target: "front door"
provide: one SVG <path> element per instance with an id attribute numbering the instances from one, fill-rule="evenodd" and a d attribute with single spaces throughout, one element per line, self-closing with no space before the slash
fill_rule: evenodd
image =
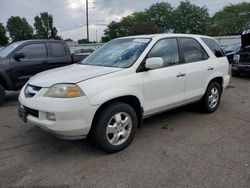
<path id="1" fill-rule="evenodd" d="M 32 43 L 24 46 L 15 53 L 22 53 L 26 56 L 25 57 L 18 60 L 15 60 L 12 56 L 11 59 L 11 69 L 12 79 L 13 83 L 15 83 L 15 88 L 19 88 L 19 89 L 27 82 L 30 77 L 44 70 L 44 68 L 43 68 L 47 62 L 48 61 L 46 44 L 44 43 Z"/>
<path id="2" fill-rule="evenodd" d="M 148 55 L 147 58 L 154 57 L 163 57 L 164 64 L 162 68 L 141 72 L 144 83 L 144 114 L 147 115 L 180 105 L 182 104 L 184 99 L 185 85 L 185 65 L 181 63 L 177 42 L 176 38 L 166 38 L 168 39 L 163 39 L 157 42 Z"/>

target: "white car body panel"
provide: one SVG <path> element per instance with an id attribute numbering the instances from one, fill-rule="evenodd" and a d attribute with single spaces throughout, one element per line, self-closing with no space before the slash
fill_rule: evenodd
<path id="1" fill-rule="evenodd" d="M 54 69 L 43 72 L 36 75 L 29 80 L 30 85 L 36 85 L 42 87 L 49 87 L 57 83 L 75 83 L 89 79 L 107 74 L 121 70 L 123 69 L 119 68 L 106 67 L 96 66 L 92 66 L 76 64 L 72 64 L 74 65 L 71 65 Z"/>
<path id="2" fill-rule="evenodd" d="M 28 115 L 28 121 L 54 133 L 68 138 L 71 137 L 79 138 L 88 135 L 90 129 L 95 115 L 98 109 L 106 102 L 124 96 L 134 96 L 140 101 L 141 107 L 144 111 L 143 116 L 149 116 L 156 113 L 192 102 L 196 101 L 202 98 L 210 81 L 215 78 L 222 78 L 222 84 L 223 88 L 227 87 L 231 78 L 228 73 L 229 65 L 226 57 L 217 58 L 201 39 L 199 35 L 167 34 L 161 34 L 157 35 L 135 36 L 138 38 L 151 38 L 151 42 L 132 66 L 128 68 L 117 68 L 96 66 L 78 65 L 73 65 L 48 71 L 38 74 L 29 80 L 28 84 L 43 88 L 33 97 L 27 99 L 24 94 L 25 85 L 20 94 L 19 101 L 24 106 L 39 111 L 39 119 Z M 201 44 L 208 54 L 209 58 L 206 60 L 198 62 L 187 63 L 141 72 L 137 72 L 138 68 L 156 42 L 161 39 L 170 37 L 191 37 L 197 40 Z M 52 98 L 44 96 L 45 92 L 53 85 L 62 83 L 73 83 L 78 85 L 86 95 L 82 97 L 68 99 L 62 98 Z M 47 112 L 55 113 L 57 118 L 55 122 L 47 121 L 46 116 Z M 177 76 L 184 73 L 184 76 Z"/>

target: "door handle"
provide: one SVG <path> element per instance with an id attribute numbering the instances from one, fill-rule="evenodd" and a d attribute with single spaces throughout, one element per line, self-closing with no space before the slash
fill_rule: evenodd
<path id="1" fill-rule="evenodd" d="M 183 77 L 187 74 L 183 73 L 179 73 L 175 76 L 178 77 Z"/>
<path id="2" fill-rule="evenodd" d="M 212 67 L 210 67 L 206 70 L 211 71 L 215 69 Z"/>

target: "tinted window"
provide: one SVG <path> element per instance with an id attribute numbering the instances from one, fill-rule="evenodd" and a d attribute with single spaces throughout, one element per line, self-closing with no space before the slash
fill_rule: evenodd
<path id="1" fill-rule="evenodd" d="M 186 63 L 193 62 L 195 62 L 205 60 L 209 57 L 208 56 L 205 51 L 202 47 L 195 39 L 189 38 L 181 38 L 180 40 L 183 52 L 184 59 Z"/>
<path id="2" fill-rule="evenodd" d="M 64 44 L 60 43 L 51 43 L 53 57 L 62 57 L 66 56 L 66 52 L 65 49 Z"/>
<path id="3" fill-rule="evenodd" d="M 201 38 L 203 41 L 211 50 L 215 55 L 217 57 L 223 57 L 224 55 L 224 54 L 217 42 L 213 39 L 207 38 Z"/>
<path id="4" fill-rule="evenodd" d="M 38 43 L 36 44 L 29 44 L 25 46 L 20 50 L 17 52 L 21 52 L 25 54 L 25 58 L 22 59 L 30 59 L 41 58 L 45 58 L 47 57 L 47 53 L 46 46 L 44 43 Z"/>
<path id="5" fill-rule="evenodd" d="M 153 57 L 161 57 L 163 58 L 164 66 L 169 66 L 177 64 L 181 63 L 180 62 L 179 57 L 179 53 L 178 49 L 177 40 L 175 39 L 163 39 L 165 40 L 160 40 L 152 49 L 148 55 L 148 58 Z"/>

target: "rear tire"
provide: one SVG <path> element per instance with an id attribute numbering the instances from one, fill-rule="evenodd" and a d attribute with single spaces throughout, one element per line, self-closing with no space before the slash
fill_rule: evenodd
<path id="1" fill-rule="evenodd" d="M 219 83 L 215 82 L 211 82 L 208 86 L 206 92 L 201 101 L 202 109 L 205 113 L 212 113 L 216 111 L 220 103 L 221 96 L 222 90 L 222 89 Z"/>
<path id="2" fill-rule="evenodd" d="M 101 110 L 97 116 L 96 122 L 94 126 L 93 132 L 93 136 L 95 141 L 100 148 L 104 151 L 108 153 L 114 153 L 124 149 L 131 143 L 136 132 L 138 125 L 137 116 L 135 111 L 129 104 L 119 102 L 115 102 L 106 106 Z"/>
<path id="3" fill-rule="evenodd" d="M 0 107 L 2 105 L 5 100 L 6 95 L 4 87 L 1 85 L 0 86 Z"/>

